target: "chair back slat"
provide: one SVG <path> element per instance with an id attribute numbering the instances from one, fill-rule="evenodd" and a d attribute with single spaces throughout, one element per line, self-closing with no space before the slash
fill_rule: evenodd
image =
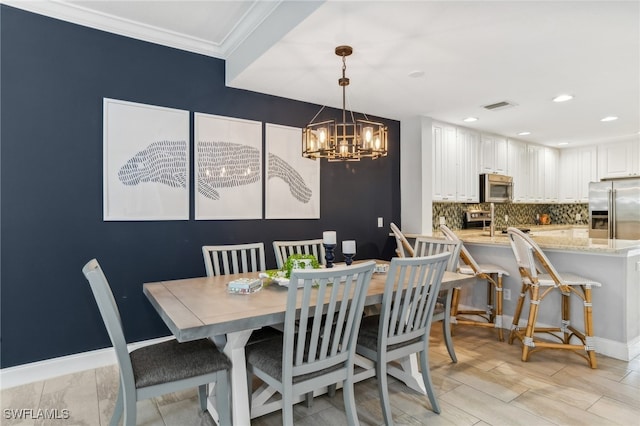
<path id="1" fill-rule="evenodd" d="M 293 270 L 290 278 L 284 327 L 283 380 L 287 380 L 299 375 L 326 368 L 339 366 L 355 355 L 355 345 L 364 305 L 364 301 L 375 265 L 374 261 L 349 266 L 329 269 L 301 270 Z"/>
<path id="2" fill-rule="evenodd" d="M 379 351 L 384 350 L 389 346 L 419 338 L 428 338 L 435 302 L 441 285 L 444 272 L 451 256 L 450 252 L 445 252 L 429 256 L 409 258 L 393 258 L 390 266 L 383 296 L 381 320 L 379 324 Z"/>
<path id="3" fill-rule="evenodd" d="M 450 252 L 451 254 L 447 268 L 448 271 L 456 272 L 458 269 L 459 256 L 462 244 L 461 240 L 453 241 L 446 239 L 442 239 L 430 237 L 421 237 L 416 238 L 414 249 L 414 256 L 419 257 L 430 256 L 446 252 Z"/>
<path id="4" fill-rule="evenodd" d="M 322 239 L 311 239 L 309 240 L 287 241 L 274 241 L 273 245 L 277 268 L 282 268 L 290 255 L 297 254 L 303 254 L 315 256 L 319 263 L 326 266 L 325 251 Z"/>
<path id="5" fill-rule="evenodd" d="M 254 243 L 231 245 L 203 246 L 202 250 L 207 276 L 213 276 L 253 272 L 257 272 L 266 270 L 266 266 L 264 250 L 264 243 Z"/>

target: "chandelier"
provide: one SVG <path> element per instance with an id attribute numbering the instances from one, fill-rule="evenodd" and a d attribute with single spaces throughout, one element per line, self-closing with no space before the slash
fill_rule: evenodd
<path id="1" fill-rule="evenodd" d="M 352 54 L 353 50 L 351 46 L 338 46 L 335 50 L 335 54 L 342 57 L 342 77 L 338 81 L 342 89 L 342 121 L 328 120 L 320 122 L 313 122 L 324 108 L 323 106 L 307 126 L 303 129 L 302 142 L 302 153 L 304 157 L 315 159 L 320 158 L 326 158 L 330 161 L 358 161 L 362 158 L 376 159 L 387 155 L 387 128 L 383 123 L 369 121 L 365 114 L 364 119 L 354 119 L 354 114 L 350 110 L 349 115 L 351 120 L 347 123 L 346 98 L 346 87 L 351 81 L 345 76 L 346 68 L 346 57 Z"/>

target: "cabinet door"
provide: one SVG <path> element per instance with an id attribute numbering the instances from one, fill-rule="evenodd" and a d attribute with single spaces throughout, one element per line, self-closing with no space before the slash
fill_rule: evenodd
<path id="1" fill-rule="evenodd" d="M 528 200 L 529 182 L 528 158 L 527 145 L 523 142 L 515 140 L 508 140 L 508 150 L 507 175 L 512 176 L 513 178 L 513 202 L 525 202 Z"/>
<path id="2" fill-rule="evenodd" d="M 457 184 L 457 190 L 456 199 L 460 202 L 479 202 L 479 133 L 463 128 L 457 128 L 457 141 L 458 161 Z"/>
<path id="3" fill-rule="evenodd" d="M 558 171 L 559 153 L 557 149 L 545 147 L 544 150 L 544 174 L 543 178 L 544 186 L 544 190 L 543 194 L 545 202 L 556 203 L 558 202 L 558 177 L 557 173 Z"/>
<path id="4" fill-rule="evenodd" d="M 481 173 L 489 173 L 506 174 L 508 161 L 507 140 L 506 138 L 494 135 L 483 134 L 481 137 L 480 158 L 480 165 Z"/>
<path id="5" fill-rule="evenodd" d="M 456 193 L 456 131 L 455 127 L 438 123 L 434 123 L 432 128 L 433 134 L 433 179 L 433 201 L 455 201 Z"/>
<path id="6" fill-rule="evenodd" d="M 589 201 L 589 183 L 597 181 L 597 150 L 595 146 L 579 149 L 577 162 L 578 168 L 577 177 L 578 175 L 576 201 L 584 203 Z"/>
<path id="7" fill-rule="evenodd" d="M 598 156 L 598 172 L 600 179 L 605 178 L 614 178 L 634 176 L 640 175 L 640 162 L 639 157 L 640 145 L 640 141 L 624 141 L 626 142 L 609 143 L 600 145 L 597 152 Z"/>
<path id="8" fill-rule="evenodd" d="M 529 190 L 527 198 L 527 202 L 540 203 L 544 200 L 544 149 L 542 146 L 534 145 L 527 145 L 529 173 Z"/>
<path id="9" fill-rule="evenodd" d="M 496 137 L 495 140 L 495 172 L 501 174 L 506 174 L 508 167 L 508 146 L 507 139 L 502 137 Z"/>
<path id="10" fill-rule="evenodd" d="M 481 137 L 480 148 L 480 167 L 481 173 L 494 173 L 495 153 L 495 142 L 492 136 L 483 134 Z"/>
<path id="11" fill-rule="evenodd" d="M 559 171 L 559 201 L 563 203 L 573 203 L 578 201 L 579 185 L 579 149 L 565 149 L 560 152 Z"/>

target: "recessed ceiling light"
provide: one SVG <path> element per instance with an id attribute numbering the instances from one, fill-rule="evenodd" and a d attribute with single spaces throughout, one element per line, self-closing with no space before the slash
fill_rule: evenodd
<path id="1" fill-rule="evenodd" d="M 562 142 L 558 143 L 558 146 L 565 146 L 569 144 L 569 142 Z"/>
<path id="2" fill-rule="evenodd" d="M 531 133 L 527 131 L 522 131 L 524 132 L 519 132 L 517 135 L 521 136 L 530 135 Z"/>
<path id="3" fill-rule="evenodd" d="M 573 99 L 573 95 L 566 94 L 563 94 L 559 95 L 554 98 L 553 97 L 553 102 L 565 102 L 570 100 Z"/>
<path id="4" fill-rule="evenodd" d="M 602 118 L 601 121 L 604 122 L 614 121 L 618 119 L 618 117 L 614 116 L 609 116 Z"/>
<path id="5" fill-rule="evenodd" d="M 408 76 L 414 78 L 422 77 L 425 73 L 424 71 L 420 70 L 415 70 L 408 73 Z"/>
<path id="6" fill-rule="evenodd" d="M 473 122 L 478 121 L 478 118 L 474 117 L 468 117 L 463 119 L 464 122 Z"/>

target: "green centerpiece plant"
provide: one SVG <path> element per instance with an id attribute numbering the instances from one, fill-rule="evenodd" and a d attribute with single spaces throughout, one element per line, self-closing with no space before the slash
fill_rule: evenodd
<path id="1" fill-rule="evenodd" d="M 306 254 L 294 254 L 289 256 L 281 269 L 271 270 L 267 271 L 268 275 L 272 278 L 283 278 L 290 279 L 291 271 L 298 262 L 302 260 L 306 260 L 310 261 L 311 267 L 313 269 L 319 269 L 321 266 L 317 259 L 314 255 Z"/>

